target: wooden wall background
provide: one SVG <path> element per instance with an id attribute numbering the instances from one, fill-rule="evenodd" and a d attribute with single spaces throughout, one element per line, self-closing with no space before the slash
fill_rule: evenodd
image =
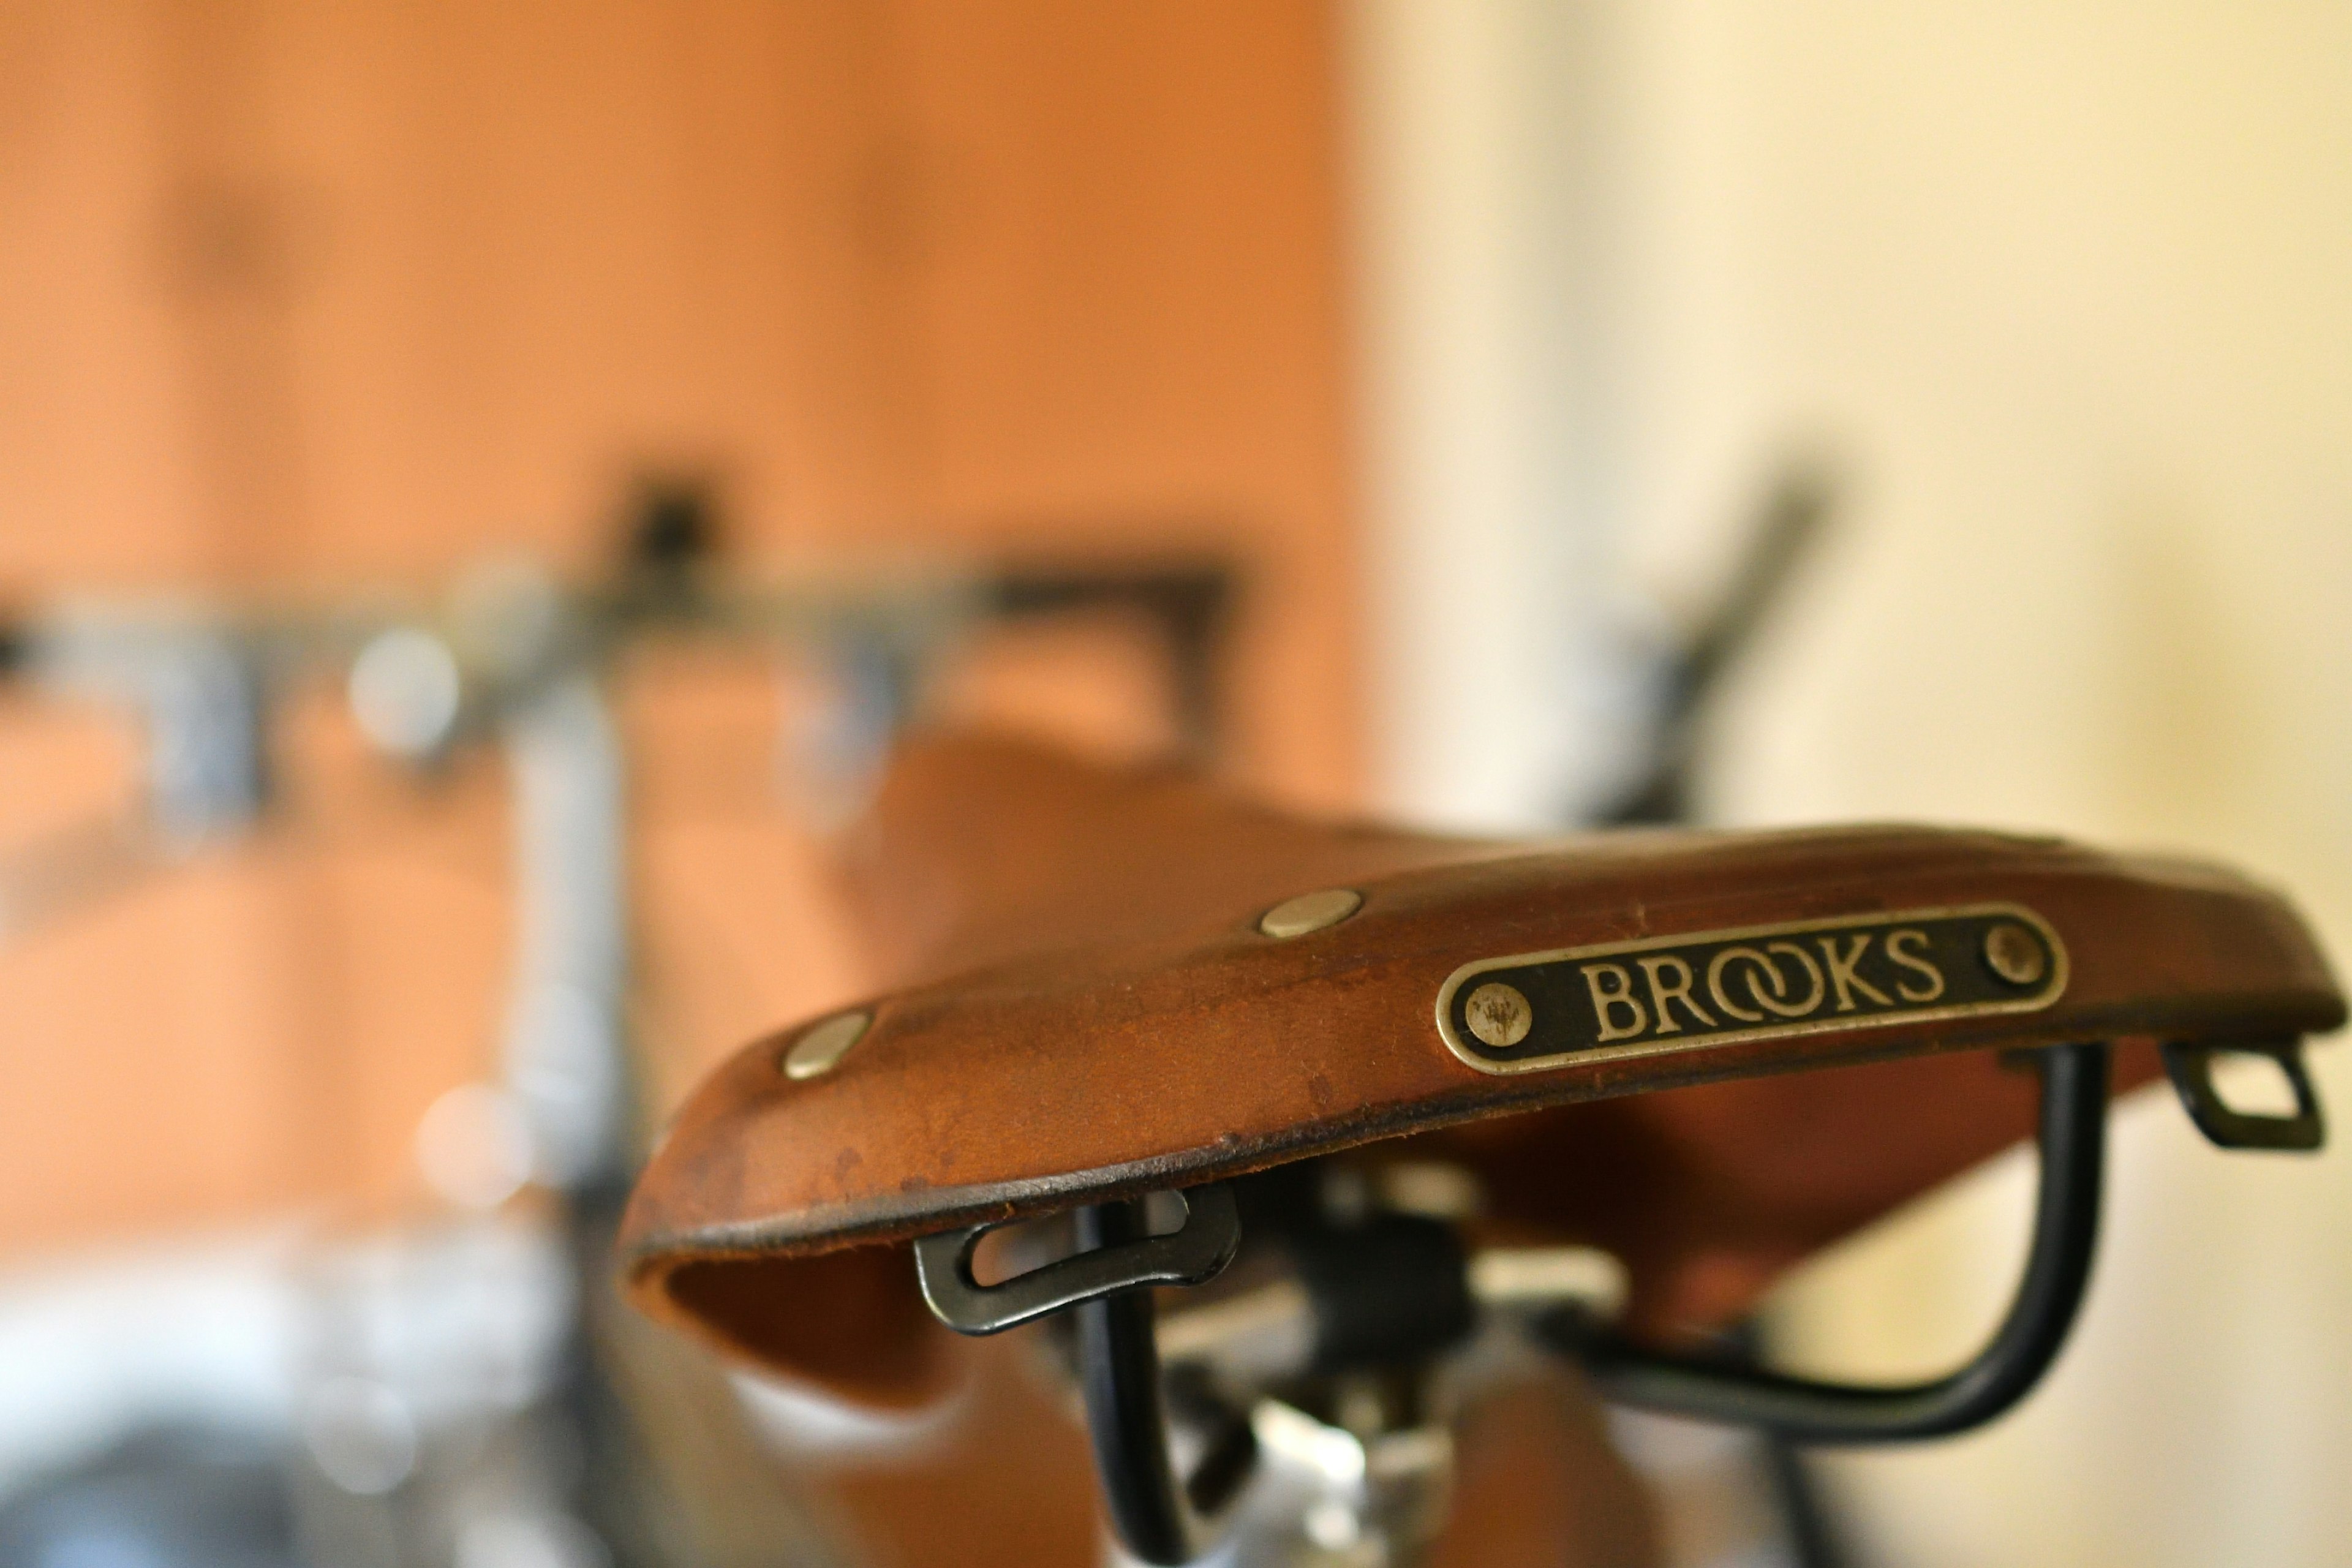
<path id="1" fill-rule="evenodd" d="M 1235 766 L 1277 794 L 1333 805 L 1358 787 L 1356 560 L 1350 528 L 1332 19 L 1312 1 L 946 0 L 10 0 L 0 7 L 0 589 L 22 605 L 78 593 L 431 584 L 485 555 L 522 551 L 580 573 L 602 557 L 625 482 L 648 466 L 719 474 L 739 557 L 765 570 L 851 554 L 1229 552 L 1252 574 L 1236 655 Z M 362 756 L 323 694 L 296 715 L 284 824 L 0 950 L 0 1256 L 247 1216 L 311 1201 L 395 1206 L 409 1194 L 409 1133 L 433 1097 L 491 1062 L 507 942 L 500 782 L 487 763 L 422 793 Z M 775 708 L 765 671 L 683 661 L 633 682 L 645 1037 L 672 1089 L 701 1062 L 855 982 L 856 956 L 825 917 L 813 845 L 763 791 Z M 121 721 L 17 695 L 0 702 L 0 848 L 131 799 L 131 733 Z M 997 700 L 1114 741 L 1148 733 L 1149 679 L 1108 647 L 1009 653 Z"/>

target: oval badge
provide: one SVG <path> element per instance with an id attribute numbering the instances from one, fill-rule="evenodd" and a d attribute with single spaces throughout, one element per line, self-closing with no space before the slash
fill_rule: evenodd
<path id="1" fill-rule="evenodd" d="M 1496 957 L 1467 963 L 1449 976 L 1437 994 L 1436 1019 L 1441 1037 L 1457 1058 L 1483 1072 L 1506 1074 L 1796 1035 L 2043 1008 L 2063 994 L 2068 979 L 2067 952 L 2054 930 L 2034 911 L 2015 904 L 1985 904 L 1722 930 Z"/>

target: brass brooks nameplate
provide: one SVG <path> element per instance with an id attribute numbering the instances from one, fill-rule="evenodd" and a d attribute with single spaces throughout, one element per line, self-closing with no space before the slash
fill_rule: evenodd
<path id="1" fill-rule="evenodd" d="M 2063 994 L 2069 976 L 2066 952 L 2055 931 L 2037 913 L 2016 904 L 1986 904 L 1714 931 L 1486 959 L 1462 966 L 1440 988 L 1436 1007 L 1438 1029 L 1454 1055 L 1484 1072 L 1506 1074 L 1783 1037 L 2040 1009 Z"/>

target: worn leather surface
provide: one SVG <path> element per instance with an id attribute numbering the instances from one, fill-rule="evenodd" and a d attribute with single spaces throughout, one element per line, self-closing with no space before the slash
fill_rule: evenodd
<path id="1" fill-rule="evenodd" d="M 2345 1008 L 2323 958 L 2284 900 L 2223 869 L 2182 861 L 2105 855 L 2053 839 L 1897 826 L 1758 833 L 1641 832 L 1502 846 L 1287 817 L 1179 773 L 1103 771 L 1012 741 L 945 736 L 909 746 L 843 858 L 878 961 L 903 984 L 869 1000 L 873 1026 L 830 1074 L 796 1083 L 778 1065 L 808 1020 L 746 1047 L 691 1097 L 640 1181 L 623 1236 L 635 1300 L 737 1352 L 867 1399 L 922 1398 L 940 1359 L 903 1248 L 880 1243 L 1154 1188 L 1190 1184 L 1353 1146 L 1463 1162 L 1483 1177 L 1496 1229 L 1607 1245 L 1630 1265 L 1635 1324 L 1657 1331 L 1729 1320 L 1789 1265 L 2020 1138 L 2031 1128 L 2034 1079 L 1987 1047 L 2119 1040 L 2122 1085 L 2153 1076 L 2152 1038 L 2268 1039 L 2334 1028 Z M 1433 1000 L 1459 965 L 1505 953 L 1995 900 L 2028 905 L 2061 935 L 2072 964 L 2063 994 L 2042 1011 L 1957 1019 L 1861 1021 L 1832 1031 L 1497 1078 L 1465 1066 L 1440 1039 Z M 1256 928 L 1268 906 L 1328 886 L 1360 890 L 1362 910 L 1329 930 L 1279 942 Z"/>

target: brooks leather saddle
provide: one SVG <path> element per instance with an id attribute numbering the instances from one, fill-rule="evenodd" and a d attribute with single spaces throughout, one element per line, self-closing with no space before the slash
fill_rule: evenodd
<path id="1" fill-rule="evenodd" d="M 2280 896 L 2213 865 L 2100 852 L 2053 838 L 1906 826 L 1760 832 L 1632 831 L 1534 844 L 1481 843 L 1292 818 L 1173 771 L 1107 771 L 1012 742 L 946 738 L 909 745 L 846 852 L 866 919 L 900 986 L 753 1043 L 712 1075 L 678 1114 L 636 1188 L 622 1239 L 634 1299 L 732 1354 L 857 1400 L 910 1405 L 936 1389 L 945 1331 L 981 1335 L 1053 1317 L 1084 1399 L 1112 1526 L 1138 1557 L 1179 1563 L 1206 1552 L 1291 1419 L 1336 1422 L 1332 1391 L 1374 1376 L 1400 1433 L 1443 1422 L 1411 1377 L 1496 1321 L 1579 1363 L 1607 1399 L 1767 1428 L 1802 1442 L 1886 1442 L 1959 1431 L 2012 1405 L 2054 1359 L 2089 1276 L 2109 1092 L 2166 1075 L 2205 1135 L 2222 1148 L 2315 1149 L 2323 1132 L 2300 1042 L 2344 1021 L 2345 1003 L 2308 931 Z M 1790 1265 L 2025 1136 L 2041 1146 L 2035 1229 L 2014 1304 L 1987 1346 L 1946 1378 L 1895 1388 L 1827 1384 L 1768 1372 L 1715 1340 Z M 2215 1091 L 2216 1058 L 2252 1051 L 2276 1061 L 2294 1089 L 2291 1114 L 2244 1114 Z M 1428 1444 L 1353 1479 L 1375 1490 Z"/>

